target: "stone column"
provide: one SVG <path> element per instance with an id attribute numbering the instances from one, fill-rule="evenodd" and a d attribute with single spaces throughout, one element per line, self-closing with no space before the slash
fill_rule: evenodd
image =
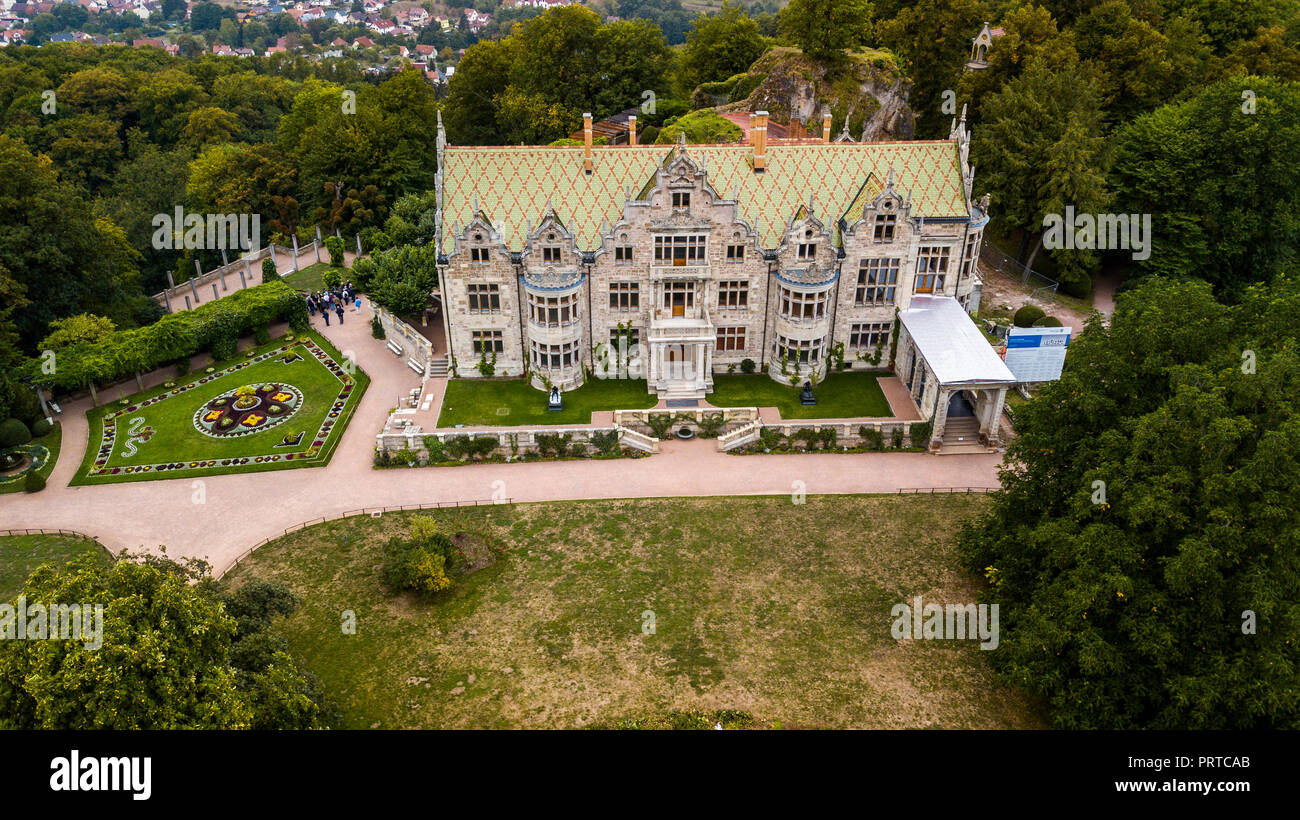
<path id="1" fill-rule="evenodd" d="M 189 282 L 191 286 L 191 290 L 196 304 L 201 303 L 197 294 L 196 280 L 192 278 Z"/>
<path id="2" fill-rule="evenodd" d="M 296 239 L 296 235 L 291 237 L 293 248 L 293 257 L 292 259 L 294 272 L 297 273 L 299 270 L 298 260 L 299 250 L 298 244 Z"/>
<path id="3" fill-rule="evenodd" d="M 217 283 L 213 282 L 211 285 L 213 293 L 213 299 L 216 300 L 220 298 L 218 287 Z"/>
<path id="4" fill-rule="evenodd" d="M 1006 394 L 1006 386 L 989 390 L 988 407 L 988 420 L 986 428 L 987 441 L 991 445 L 997 444 L 1000 439 L 1000 421 Z"/>
<path id="5" fill-rule="evenodd" d="M 944 427 L 945 429 L 949 402 L 951 401 L 952 393 L 949 389 L 939 386 L 938 395 L 931 437 L 931 442 L 942 444 Z"/>
<path id="6" fill-rule="evenodd" d="M 314 247 L 317 264 L 322 261 L 320 251 L 322 239 L 319 225 L 317 225 L 315 230 L 316 236 L 316 241 Z"/>
<path id="7" fill-rule="evenodd" d="M 244 258 L 244 270 L 241 274 L 241 288 L 247 288 L 248 286 L 247 282 L 251 275 L 250 260 L 246 255 Z"/>
<path id="8" fill-rule="evenodd" d="M 361 257 L 363 254 L 361 241 L 358 232 L 355 236 L 356 244 L 356 251 L 357 257 Z"/>

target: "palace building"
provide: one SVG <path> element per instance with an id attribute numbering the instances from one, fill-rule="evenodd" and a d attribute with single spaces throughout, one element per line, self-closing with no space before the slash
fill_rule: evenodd
<path id="1" fill-rule="evenodd" d="M 647 378 L 649 391 L 670 398 L 700 398 L 712 389 L 713 373 L 754 368 L 783 383 L 818 381 L 840 360 L 856 370 L 894 366 L 930 418 L 946 412 L 945 398 L 965 390 L 981 418 L 995 419 L 1012 376 L 964 313 L 978 307 L 981 284 L 976 265 L 989 203 L 972 200 L 965 111 L 944 141 L 855 143 L 844 133 L 832 141 L 827 113 L 821 139 L 767 140 L 767 112 L 757 111 L 741 144 L 636 145 L 634 122 L 629 145 L 595 146 L 588 114 L 583 145 L 544 147 L 449 147 L 439 120 L 437 186 L 439 271 L 448 346 L 460 377 L 477 377 L 476 363 L 491 357 L 497 376 L 529 375 L 535 386 L 573 389 L 595 372 L 631 360 L 632 376 Z M 967 327 L 950 327 L 955 314 Z"/>

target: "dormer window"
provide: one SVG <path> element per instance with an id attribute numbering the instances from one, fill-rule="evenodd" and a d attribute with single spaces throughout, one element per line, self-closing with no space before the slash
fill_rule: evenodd
<path id="1" fill-rule="evenodd" d="M 873 236 L 875 242 L 892 242 L 895 234 L 896 219 L 896 215 L 892 214 L 880 214 L 875 217 L 874 233 Z"/>
<path id="2" fill-rule="evenodd" d="M 798 245 L 797 256 L 799 260 L 811 260 L 815 259 L 816 253 L 816 243 L 802 243 Z"/>
<path id="3" fill-rule="evenodd" d="M 672 207 L 675 209 L 685 209 L 690 207 L 691 194 L 688 192 L 672 192 Z"/>
<path id="4" fill-rule="evenodd" d="M 542 249 L 542 258 L 544 263 L 553 264 L 558 264 L 561 259 L 561 248 L 558 246 L 544 246 Z"/>

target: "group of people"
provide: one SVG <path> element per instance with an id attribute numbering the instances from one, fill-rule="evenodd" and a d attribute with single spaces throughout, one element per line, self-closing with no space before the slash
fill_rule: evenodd
<path id="1" fill-rule="evenodd" d="M 330 315 L 331 311 L 335 313 L 341 325 L 344 320 L 345 306 L 351 304 L 355 313 L 360 313 L 361 305 L 361 299 L 351 282 L 349 281 L 337 287 L 314 293 L 308 291 L 305 297 L 308 311 L 310 316 L 314 316 L 319 311 L 328 327 L 330 323 Z"/>

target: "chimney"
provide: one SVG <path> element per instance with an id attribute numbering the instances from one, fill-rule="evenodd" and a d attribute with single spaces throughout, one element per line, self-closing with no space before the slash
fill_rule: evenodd
<path id="1" fill-rule="evenodd" d="M 593 129 L 592 114 L 588 112 L 583 113 L 584 129 L 584 159 L 583 163 L 584 173 L 591 174 L 593 170 Z"/>
<path id="2" fill-rule="evenodd" d="M 829 107 L 825 107 L 823 114 L 822 137 L 823 142 L 830 142 L 831 138 L 832 118 L 832 114 Z"/>
<path id="3" fill-rule="evenodd" d="M 765 173 L 766 159 L 767 128 L 768 112 L 764 110 L 751 113 L 750 128 L 750 140 L 753 147 L 753 168 L 755 173 Z"/>
<path id="4" fill-rule="evenodd" d="M 628 144 L 631 146 L 637 146 L 637 117 L 634 115 L 630 115 L 628 125 Z"/>

